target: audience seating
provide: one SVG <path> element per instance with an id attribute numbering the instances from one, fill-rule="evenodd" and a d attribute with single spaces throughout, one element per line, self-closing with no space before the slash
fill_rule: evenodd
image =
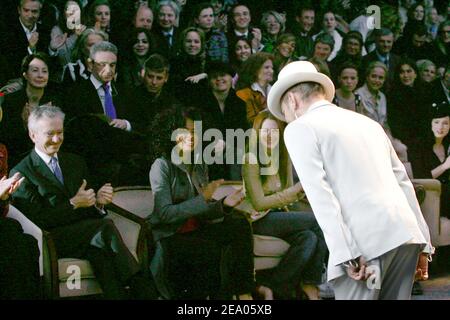
<path id="1" fill-rule="evenodd" d="M 44 297 L 51 299 L 96 295 L 102 293 L 99 283 L 96 281 L 95 276 L 89 261 L 67 257 L 58 257 L 56 251 L 50 232 L 41 229 L 32 222 L 22 213 L 13 206 L 10 206 L 8 217 L 12 218 L 20 222 L 25 232 L 33 236 L 37 239 L 40 252 L 40 272 L 43 283 Z M 141 220 L 133 214 L 113 204 L 107 206 L 108 216 L 105 218 L 113 220 L 130 252 L 134 255 L 137 260 L 141 262 L 143 267 L 148 268 L 148 256 L 146 228 Z M 75 266 L 79 267 L 81 279 L 80 284 L 80 289 L 70 290 L 67 284 L 67 279 L 70 283 L 74 283 L 70 277 L 75 274 L 73 270 L 70 266 Z"/>

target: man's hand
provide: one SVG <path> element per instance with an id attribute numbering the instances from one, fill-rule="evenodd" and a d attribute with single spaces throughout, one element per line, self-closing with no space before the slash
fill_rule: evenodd
<path id="1" fill-rule="evenodd" d="M 112 202 L 113 196 L 113 188 L 110 183 L 107 183 L 104 185 L 98 190 L 96 198 L 96 202 L 97 206 L 101 207 L 108 204 Z"/>
<path id="2" fill-rule="evenodd" d="M 74 207 L 74 209 L 83 208 L 87 208 L 92 206 L 95 205 L 96 201 L 96 197 L 95 193 L 93 189 L 90 189 L 86 190 L 87 183 L 85 179 L 83 179 L 83 183 L 82 184 L 78 190 L 77 194 L 72 198 L 71 197 L 70 202 Z"/>
<path id="3" fill-rule="evenodd" d="M 124 130 L 128 129 L 127 128 L 127 121 L 122 119 L 113 119 L 109 124 L 114 127 L 117 128 Z"/>
<path id="4" fill-rule="evenodd" d="M 348 276 L 353 279 L 359 281 L 359 280 L 363 281 L 367 280 L 367 278 L 372 274 L 366 272 L 367 264 L 367 262 L 362 256 L 358 258 L 360 259 L 356 259 L 358 265 L 356 266 L 351 263 L 347 266 L 346 271 Z"/>
<path id="5" fill-rule="evenodd" d="M 216 180 L 211 182 L 205 187 L 203 188 L 202 193 L 203 196 L 206 202 L 211 200 L 214 193 L 218 187 L 224 183 L 224 179 L 219 179 L 221 180 Z"/>
<path id="6" fill-rule="evenodd" d="M 3 200 L 7 200 L 9 196 L 15 192 L 18 188 L 25 178 L 20 176 L 22 175 L 18 172 L 11 176 L 13 177 L 7 179 L 5 175 L 0 181 L 0 199 Z"/>
<path id="7" fill-rule="evenodd" d="M 261 30 L 258 28 L 253 28 L 251 31 L 252 35 L 253 33 L 253 38 L 251 42 L 253 51 L 257 51 L 260 48 L 261 44 L 262 34 Z"/>
<path id="8" fill-rule="evenodd" d="M 29 48 L 33 50 L 35 49 L 37 44 L 39 40 L 39 33 L 37 32 L 33 32 L 29 40 Z"/>

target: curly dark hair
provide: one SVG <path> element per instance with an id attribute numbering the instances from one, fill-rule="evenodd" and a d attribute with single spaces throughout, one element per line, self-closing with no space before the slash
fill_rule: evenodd
<path id="1" fill-rule="evenodd" d="M 176 142 L 172 140 L 172 135 L 174 131 L 180 128 L 185 128 L 186 124 L 186 119 L 190 119 L 194 121 L 201 121 L 201 114 L 199 110 L 192 107 L 186 108 L 169 108 L 157 114 L 154 118 L 147 132 L 152 132 L 154 133 L 149 135 L 150 158 L 153 161 L 160 157 L 163 157 L 169 160 L 171 159 L 171 154 L 172 150 L 176 144 Z"/>

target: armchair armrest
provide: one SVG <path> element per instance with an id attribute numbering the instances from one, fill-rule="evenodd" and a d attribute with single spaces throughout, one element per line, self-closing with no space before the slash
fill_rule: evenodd
<path id="1" fill-rule="evenodd" d="M 150 228 L 145 219 L 142 218 L 112 203 L 106 206 L 108 214 L 106 217 L 112 220 L 119 231 L 126 246 L 144 269 L 148 267 L 148 241 L 151 237 Z"/>
<path id="2" fill-rule="evenodd" d="M 12 205 L 9 205 L 9 208 L 7 217 L 18 221 L 21 225 L 25 233 L 30 235 L 34 237 L 37 241 L 40 253 L 39 260 L 39 265 L 40 275 L 43 276 L 43 242 L 44 232 L 21 212 L 16 208 Z"/>
<path id="3" fill-rule="evenodd" d="M 427 224 L 430 230 L 432 244 L 437 243 L 440 233 L 440 206 L 441 184 L 439 180 L 435 179 L 412 179 L 412 182 L 422 185 L 426 191 L 426 196 L 421 206 L 422 213 Z"/>
<path id="4" fill-rule="evenodd" d="M 49 232 L 41 229 L 25 216 L 25 215 L 12 205 L 9 205 L 8 217 L 17 220 L 21 225 L 25 233 L 32 235 L 37 240 L 40 253 L 39 260 L 39 265 L 40 275 L 44 281 L 43 286 L 45 297 L 55 297 L 59 296 L 58 277 L 58 260 L 56 252 L 56 248 Z"/>

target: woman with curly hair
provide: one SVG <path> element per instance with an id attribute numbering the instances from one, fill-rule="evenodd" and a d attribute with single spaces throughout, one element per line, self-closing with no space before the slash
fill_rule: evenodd
<path id="1" fill-rule="evenodd" d="M 160 128 L 152 143 L 153 154 L 158 156 L 150 169 L 150 182 L 154 198 L 154 210 L 149 220 L 156 245 L 156 251 L 151 263 L 151 269 L 159 290 L 164 297 L 175 299 L 201 299 L 209 296 L 210 299 L 226 299 L 236 294 L 241 300 L 252 299 L 251 294 L 255 288 L 253 272 L 253 246 L 251 228 L 244 216 L 230 213 L 226 208 L 235 206 L 240 200 L 238 194 L 233 194 L 223 199 L 217 200 L 212 196 L 224 180 L 209 181 L 207 164 L 195 161 L 200 137 L 195 128 L 195 121 L 201 121 L 200 113 L 196 109 L 189 108 L 180 113 L 170 109 L 156 116 L 154 121 Z"/>

